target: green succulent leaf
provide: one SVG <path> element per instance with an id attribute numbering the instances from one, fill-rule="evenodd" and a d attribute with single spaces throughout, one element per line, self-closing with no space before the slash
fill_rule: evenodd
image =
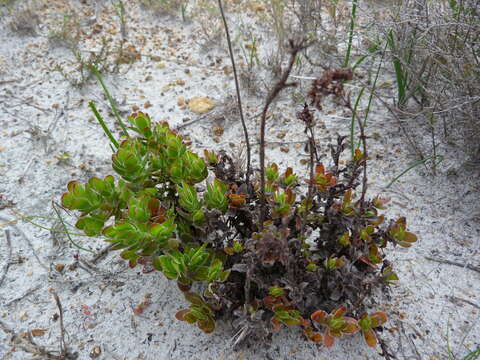
<path id="1" fill-rule="evenodd" d="M 177 272 L 177 268 L 170 257 L 166 255 L 163 255 L 158 257 L 157 256 L 155 266 L 157 269 L 160 268 L 164 275 L 169 278 L 172 279 L 176 279 L 179 277 L 179 273 Z"/>
<path id="2" fill-rule="evenodd" d="M 129 117 L 128 116 L 128 120 L 132 125 L 131 129 L 135 131 L 144 137 L 148 139 L 152 137 L 153 133 L 151 129 L 151 122 L 150 117 L 146 114 L 142 112 L 138 112 Z"/>
<path id="3" fill-rule="evenodd" d="M 201 209 L 202 205 L 197 196 L 197 192 L 193 186 L 183 182 L 181 186 L 177 186 L 177 190 L 179 195 L 179 203 L 182 208 L 188 212 L 193 213 Z"/>
<path id="4" fill-rule="evenodd" d="M 226 195 L 227 189 L 228 191 L 228 186 L 219 180 L 215 178 L 213 184 L 207 183 L 207 189 L 204 195 L 204 200 L 206 205 L 208 209 L 213 210 L 211 209 L 216 209 L 224 213 L 228 210 L 228 199 Z"/>

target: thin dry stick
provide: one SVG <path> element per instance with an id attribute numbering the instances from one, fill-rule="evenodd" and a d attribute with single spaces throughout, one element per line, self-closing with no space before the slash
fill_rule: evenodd
<path id="1" fill-rule="evenodd" d="M 115 245 L 113 244 L 109 244 L 111 245 L 108 245 L 91 258 L 90 261 L 92 264 L 96 264 L 97 262 L 105 257 L 113 246 Z"/>
<path id="2" fill-rule="evenodd" d="M 22 300 L 31 295 L 42 287 L 41 285 L 36 285 L 36 286 L 26 291 L 25 293 L 18 297 L 12 300 L 11 300 L 4 305 L 9 306 Z"/>
<path id="3" fill-rule="evenodd" d="M 2 285 L 7 275 L 10 265 L 11 265 L 12 251 L 11 241 L 10 234 L 9 230 L 5 229 L 4 232 L 7 244 L 9 250 L 7 260 L 7 262 L 4 268 L 4 271 L 1 279 L 0 280 L 0 286 Z"/>
<path id="4" fill-rule="evenodd" d="M 245 138 L 247 150 L 247 161 L 246 182 L 249 186 L 249 178 L 251 170 L 251 152 L 249 138 L 247 129 L 243 113 L 240 91 L 236 67 L 231 42 L 228 26 L 224 12 L 221 0 L 218 0 L 218 4 L 221 14 L 225 30 L 228 47 L 233 70 L 237 97 L 238 104 L 240 116 Z"/>
<path id="5" fill-rule="evenodd" d="M 466 303 L 480 310 L 480 306 L 473 302 L 469 300 L 453 296 L 450 296 L 449 299 L 453 302 L 455 303 L 462 302 Z"/>
<path id="6" fill-rule="evenodd" d="M 468 264 L 466 264 L 449 260 L 445 259 L 436 258 L 430 257 L 425 257 L 425 259 L 432 261 L 434 261 L 440 263 L 452 265 L 460 267 L 469 269 L 470 270 L 475 271 L 480 273 L 480 267 L 475 266 Z"/>
<path id="7" fill-rule="evenodd" d="M 260 217 L 259 225 L 262 230 L 265 217 L 265 143 L 265 129 L 267 112 L 271 104 L 283 89 L 289 87 L 296 86 L 296 83 L 287 83 L 288 77 L 289 77 L 298 52 L 307 47 L 305 43 L 305 38 L 296 44 L 293 40 L 290 40 L 290 58 L 288 66 L 275 86 L 269 94 L 263 109 L 261 117 L 260 140 L 260 149 L 259 153 L 260 169 Z"/>
<path id="8" fill-rule="evenodd" d="M 53 296 L 54 298 L 59 311 L 60 331 L 60 337 L 61 335 L 60 344 L 60 353 L 62 357 L 62 358 L 66 358 L 67 354 L 67 349 L 65 339 L 65 332 L 63 320 L 63 309 L 59 298 L 57 294 L 54 289 L 50 289 L 49 291 Z"/>

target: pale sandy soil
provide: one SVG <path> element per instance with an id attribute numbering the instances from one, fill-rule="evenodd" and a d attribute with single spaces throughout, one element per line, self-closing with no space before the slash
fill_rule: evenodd
<path id="1" fill-rule="evenodd" d="M 85 180 L 92 176 L 112 173 L 109 163 L 111 153 L 106 138 L 92 117 L 86 102 L 93 99 L 107 116 L 108 105 L 98 84 L 92 80 L 80 89 L 74 87 L 54 68 L 58 64 L 72 77 L 78 64 L 69 50 L 48 40 L 54 22 L 61 22 L 67 8 L 76 7 L 81 23 L 95 22 L 95 7 L 73 1 L 37 1 L 38 26 L 34 34 L 11 30 L 12 15 L 5 13 L 0 19 L 0 277 L 6 274 L 0 287 L 0 359 L 31 359 L 40 347 L 56 353 L 60 346 L 59 310 L 49 289 L 57 292 L 63 308 L 66 346 L 84 359 L 173 359 L 382 359 L 378 353 L 364 345 L 360 335 L 341 339 L 331 351 L 304 340 L 298 331 L 286 329 L 275 335 L 270 344 L 258 344 L 233 352 L 228 341 L 234 333 L 229 323 L 220 322 L 214 335 L 205 335 L 195 328 L 174 319 L 175 312 L 182 308 L 184 301 L 175 285 L 158 273 L 142 274 L 139 269 L 131 269 L 113 252 L 90 268 L 78 259 L 90 260 L 93 255 L 73 247 L 66 238 L 18 220 L 18 214 L 54 217 L 51 201 L 58 201 L 70 179 Z M 461 149 L 442 140 L 437 151 L 445 157 L 434 178 L 423 166 L 410 171 L 388 190 L 382 190 L 387 183 L 416 159 L 392 116 L 376 102 L 371 113 L 368 127 L 370 154 L 370 195 L 382 192 L 392 198 L 389 215 L 407 217 L 411 229 L 418 234 L 419 241 L 411 250 L 391 249 L 389 259 L 396 265 L 400 280 L 388 295 L 371 301 L 372 311 L 388 311 L 390 318 L 382 335 L 397 359 L 447 359 L 448 346 L 457 360 L 480 346 L 480 290 L 479 253 L 480 219 L 478 170 L 467 170 L 463 165 Z M 167 120 L 175 127 L 200 117 L 177 105 L 179 97 L 208 96 L 219 103 L 211 114 L 182 129 L 182 134 L 189 135 L 196 150 L 211 148 L 239 152 L 242 147 L 241 126 L 227 98 L 234 94 L 231 76 L 223 72 L 229 62 L 224 46 L 203 46 L 198 25 L 176 18 L 158 17 L 132 2 L 127 3 L 127 39 L 141 55 L 132 65 L 120 65 L 119 73 L 106 76 L 107 84 L 125 116 L 136 106 L 145 109 L 156 120 Z M 282 166 L 290 165 L 306 176 L 307 168 L 299 162 L 304 156 L 301 143 L 304 139 L 303 128 L 294 118 L 300 107 L 286 94 L 272 109 L 272 117 L 268 125 L 268 158 Z M 323 149 L 340 134 L 349 134 L 349 114 L 328 99 L 323 112 L 317 112 L 319 119 L 317 130 Z M 97 5 L 97 21 L 103 27 L 82 43 L 83 51 L 98 51 L 100 35 L 110 34 L 118 40 L 118 21 L 110 2 Z M 255 135 L 261 99 L 246 95 L 248 128 Z M 407 130 L 421 146 L 429 143 L 428 134 L 419 126 L 405 119 Z M 29 330 L 37 330 L 36 347 L 21 347 L 26 341 L 12 341 L 12 334 L 24 334 Z M 105 246 L 101 239 L 75 237 L 79 244 L 96 252 Z M 386 99 L 394 98 L 394 88 L 388 86 L 389 74 L 383 73 L 385 86 L 382 92 Z M 135 315 L 133 309 L 146 298 L 153 303 L 140 315 Z M 51 219 L 35 219 L 48 227 L 59 225 Z M 216 126 L 224 127 L 224 133 L 217 138 L 211 129 Z M 457 265 L 436 262 L 427 258 L 452 260 Z M 10 247 L 3 231 L 10 231 Z M 308 82 L 303 80 L 301 92 L 308 88 Z M 277 135 L 285 131 L 285 137 L 281 141 Z M 58 264 L 66 266 L 61 273 Z"/>

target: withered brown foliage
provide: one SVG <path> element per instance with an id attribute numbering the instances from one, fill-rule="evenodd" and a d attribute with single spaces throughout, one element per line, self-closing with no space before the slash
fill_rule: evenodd
<path id="1" fill-rule="evenodd" d="M 312 105 L 320 110 L 322 109 L 321 102 L 323 98 L 329 95 L 334 95 L 338 97 L 344 97 L 344 89 L 343 82 L 348 81 L 353 79 L 353 70 L 346 68 L 348 69 L 343 69 L 329 70 L 324 72 L 322 76 L 314 80 L 312 84 L 312 87 L 307 96 L 310 100 Z"/>

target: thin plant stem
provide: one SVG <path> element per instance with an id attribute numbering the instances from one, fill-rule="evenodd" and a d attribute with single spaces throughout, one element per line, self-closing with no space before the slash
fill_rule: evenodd
<path id="1" fill-rule="evenodd" d="M 74 233 L 62 230 L 59 230 L 52 228 L 47 227 L 37 223 L 30 219 L 35 218 L 54 219 L 50 217 L 38 216 L 25 216 L 21 214 L 18 212 L 14 211 L 14 214 L 18 216 L 20 220 L 27 222 L 39 228 L 50 231 L 51 232 L 68 234 L 74 236 L 87 236 L 87 235 L 79 233 Z"/>
<path id="2" fill-rule="evenodd" d="M 350 25 L 348 43 L 346 55 L 343 66 L 346 69 L 349 65 L 351 53 L 352 44 L 353 40 L 353 36 L 355 25 L 356 13 L 358 2 L 358 0 L 353 0 L 352 4 L 352 8 Z"/>
<path id="3" fill-rule="evenodd" d="M 119 114 L 118 109 L 116 105 L 107 88 L 102 76 L 101 75 L 97 68 L 93 65 L 90 66 L 92 72 L 94 73 L 100 83 L 105 94 L 108 100 L 115 117 L 123 131 L 125 136 L 129 137 L 128 131 Z"/>
<path id="4" fill-rule="evenodd" d="M 381 68 L 384 59 L 386 47 L 387 47 L 387 42 L 385 45 L 384 51 L 383 49 L 382 54 L 379 65 L 378 65 L 374 81 L 372 87 L 370 91 L 369 101 L 367 107 L 363 123 L 365 127 L 366 125 L 371 106 L 375 90 L 376 90 L 376 86 Z"/>
<path id="5" fill-rule="evenodd" d="M 360 101 L 363 95 L 365 88 L 366 87 L 363 87 L 357 97 L 352 113 L 352 117 L 350 129 L 350 136 L 351 152 L 351 156 L 353 160 L 355 153 L 355 149 L 356 147 L 354 143 L 354 132 L 357 109 Z"/>
<path id="6" fill-rule="evenodd" d="M 67 230 L 67 228 L 60 213 L 56 207 L 57 206 L 55 202 L 52 201 L 52 206 L 63 227 L 65 231 L 70 242 L 76 247 L 81 250 L 86 251 L 91 253 L 95 253 L 94 251 L 83 247 L 75 242 L 74 242 L 69 233 Z"/>
<path id="7" fill-rule="evenodd" d="M 408 167 L 392 180 L 389 183 L 385 188 L 387 189 L 391 187 L 391 185 L 397 181 L 410 170 L 418 166 L 426 163 L 427 161 L 439 159 L 439 161 L 435 164 L 438 165 L 444 159 L 443 155 L 433 155 L 431 156 L 426 158 L 418 161 L 414 163 Z"/>
<path id="8" fill-rule="evenodd" d="M 363 167 L 362 189 L 362 191 L 360 201 L 363 209 L 367 188 L 367 161 L 368 157 L 366 139 L 364 125 L 361 119 L 357 118 L 358 123 L 360 130 L 360 138 L 362 142 L 363 148 L 363 155 L 364 159 L 362 163 Z"/>
<path id="9" fill-rule="evenodd" d="M 271 104 L 281 91 L 287 87 L 295 86 L 297 83 L 287 83 L 288 78 L 294 65 L 297 54 L 306 47 L 304 39 L 298 43 L 290 42 L 290 58 L 288 66 L 275 86 L 268 95 L 261 115 L 260 134 L 260 147 L 259 151 L 260 173 L 260 216 L 259 223 L 260 229 L 263 229 L 263 223 L 265 219 L 265 209 L 266 205 L 265 198 L 265 134 L 266 118 L 268 110 Z"/>
<path id="10" fill-rule="evenodd" d="M 100 124 L 104 132 L 115 147 L 115 148 L 119 148 L 119 144 L 114 137 L 106 125 L 104 120 L 96 108 L 95 104 L 91 101 L 88 104 L 95 116 L 97 120 Z"/>
<path id="11" fill-rule="evenodd" d="M 246 180 L 247 186 L 249 183 L 249 178 L 251 170 L 251 150 L 248 132 L 244 118 L 241 98 L 237 72 L 234 57 L 228 25 L 226 19 L 223 8 L 221 0 L 218 0 L 218 4 L 222 18 L 225 30 L 226 37 L 234 76 L 238 106 L 242 125 L 247 149 L 247 163 Z"/>

